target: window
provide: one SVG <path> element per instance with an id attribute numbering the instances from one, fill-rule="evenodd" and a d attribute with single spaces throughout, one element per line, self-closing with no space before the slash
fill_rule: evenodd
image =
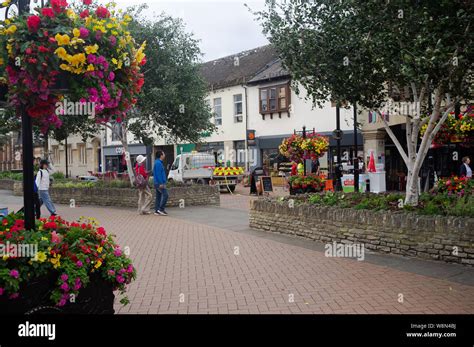
<path id="1" fill-rule="evenodd" d="M 84 144 L 79 144 L 78 146 L 79 158 L 79 162 L 80 164 L 85 165 L 87 164 L 87 152 L 86 145 Z"/>
<path id="2" fill-rule="evenodd" d="M 56 164 L 60 164 L 60 155 L 59 146 L 53 146 L 53 152 L 54 160 Z"/>
<path id="3" fill-rule="evenodd" d="M 243 105 L 242 102 L 242 94 L 238 94 L 233 96 L 234 100 L 234 121 L 235 123 L 239 123 L 243 121 L 242 112 Z"/>
<path id="4" fill-rule="evenodd" d="M 222 125 L 222 102 L 221 98 L 214 98 L 213 101 L 214 117 L 215 121 L 215 125 L 220 126 L 218 125 Z"/>
<path id="5" fill-rule="evenodd" d="M 260 89 L 260 114 L 287 112 L 289 107 L 290 100 L 289 88 L 289 84 L 284 84 L 286 85 L 273 86 Z"/>
<path id="6" fill-rule="evenodd" d="M 73 154 L 72 145 L 68 145 L 67 147 L 68 163 L 69 164 L 73 164 Z"/>
<path id="7" fill-rule="evenodd" d="M 120 139 L 122 136 L 122 130 L 121 123 L 114 123 L 112 124 L 113 132 L 112 130 L 111 140 L 114 141 L 120 141 Z"/>

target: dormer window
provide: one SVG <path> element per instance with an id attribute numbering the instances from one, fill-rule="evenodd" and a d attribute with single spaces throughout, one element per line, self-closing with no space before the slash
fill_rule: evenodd
<path id="1" fill-rule="evenodd" d="M 263 115 L 268 114 L 279 113 L 281 117 L 281 112 L 288 112 L 288 108 L 290 103 L 290 91 L 289 84 L 282 85 L 272 86 L 260 88 L 259 92 L 260 112 Z"/>

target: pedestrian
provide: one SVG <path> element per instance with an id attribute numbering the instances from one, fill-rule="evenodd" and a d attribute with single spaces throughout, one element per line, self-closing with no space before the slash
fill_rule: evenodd
<path id="1" fill-rule="evenodd" d="M 38 188 L 39 197 L 42 201 L 52 216 L 56 216 L 56 209 L 54 205 L 51 200 L 49 192 L 50 181 L 49 166 L 49 162 L 46 160 L 41 160 L 39 170 L 37 174 L 35 182 Z"/>
<path id="2" fill-rule="evenodd" d="M 38 187 L 36 183 L 36 174 L 35 177 L 34 185 L 33 198 L 33 202 L 35 213 L 36 219 L 40 219 L 41 215 L 41 207 L 42 203 L 40 198 L 39 197 Z"/>
<path id="3" fill-rule="evenodd" d="M 472 170 L 469 165 L 470 163 L 470 158 L 466 156 L 462 158 L 462 164 L 460 168 L 460 177 L 463 177 L 472 178 Z"/>
<path id="4" fill-rule="evenodd" d="M 154 185 L 156 193 L 155 208 L 155 215 L 161 215 L 165 216 L 168 215 L 165 209 L 168 198 L 168 193 L 166 187 L 167 178 L 166 177 L 166 173 L 164 168 L 163 161 L 165 158 L 165 153 L 159 149 L 156 155 L 156 159 L 154 165 L 153 171 L 154 181 Z"/>
<path id="5" fill-rule="evenodd" d="M 145 168 L 146 157 L 142 155 L 138 155 L 136 159 L 135 174 L 135 183 L 138 190 L 138 213 L 141 215 L 146 215 L 151 214 L 150 209 L 152 198 L 152 194 L 150 188 L 148 184 L 148 173 Z"/>
<path id="6" fill-rule="evenodd" d="M 311 164 L 311 173 L 315 174 L 319 176 L 320 174 L 320 163 L 318 158 L 313 158 Z"/>

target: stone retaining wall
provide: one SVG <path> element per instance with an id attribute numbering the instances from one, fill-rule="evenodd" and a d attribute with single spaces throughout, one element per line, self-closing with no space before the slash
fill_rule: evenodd
<path id="1" fill-rule="evenodd" d="M 15 182 L 20 182 L 18 181 L 17 181 L 9 179 L 0 179 L 0 190 L 13 190 Z"/>
<path id="2" fill-rule="evenodd" d="M 474 265 L 474 218 L 434 216 L 424 216 L 413 213 L 361 210 L 350 208 L 323 207 L 308 204 L 296 205 L 292 208 L 281 202 L 270 199 L 259 199 L 252 201 L 250 213 L 250 227 L 256 229 L 277 233 L 294 235 L 326 243 L 363 243 L 368 250 L 443 261 Z"/>
<path id="3" fill-rule="evenodd" d="M 85 205 L 112 206 L 117 207 L 137 207 L 138 193 L 136 189 L 130 188 L 57 188 L 51 187 L 50 192 L 53 202 L 60 204 L 70 204 L 73 198 L 76 206 Z M 167 206 L 172 207 L 179 206 L 180 201 L 184 201 L 185 206 L 208 205 L 220 205 L 220 195 L 217 186 L 192 185 L 180 187 L 172 187 L 168 188 L 169 198 Z M 22 189 L 22 183 L 20 182 L 15 184 L 14 189 L 14 195 L 20 196 L 23 194 Z M 153 199 L 152 206 L 154 206 L 155 192 L 152 188 Z"/>

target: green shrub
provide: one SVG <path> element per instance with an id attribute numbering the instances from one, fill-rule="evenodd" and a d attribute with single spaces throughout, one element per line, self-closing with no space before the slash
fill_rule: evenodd
<path id="1" fill-rule="evenodd" d="M 51 175 L 52 176 L 54 180 L 61 180 L 65 179 L 65 175 L 61 172 L 56 172 Z"/>

